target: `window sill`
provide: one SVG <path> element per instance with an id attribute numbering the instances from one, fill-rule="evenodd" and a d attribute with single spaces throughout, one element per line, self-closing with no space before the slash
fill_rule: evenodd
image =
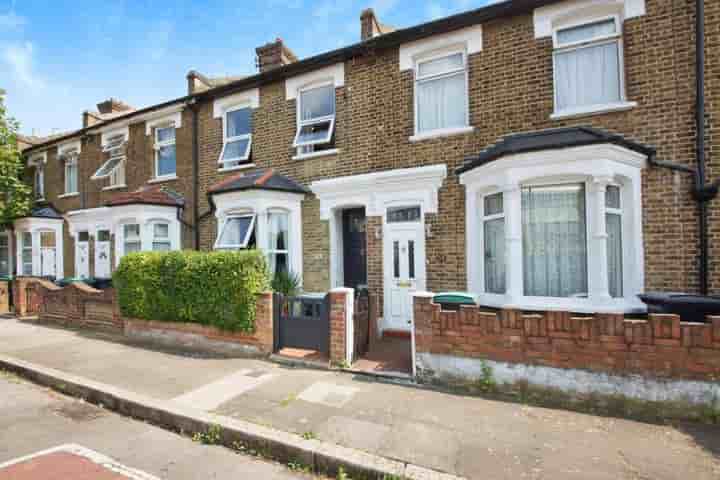
<path id="1" fill-rule="evenodd" d="M 151 184 L 160 183 L 177 180 L 178 178 L 177 176 L 173 175 L 174 176 L 160 177 L 154 178 L 147 181 L 147 183 Z"/>
<path id="2" fill-rule="evenodd" d="M 482 306 L 532 311 L 567 311 L 581 313 L 645 313 L 647 308 L 640 300 L 634 297 L 620 298 L 567 298 L 522 296 L 513 298 L 508 295 L 482 293 L 477 296 L 478 305 Z"/>
<path id="3" fill-rule="evenodd" d="M 450 128 L 444 129 L 439 129 L 417 134 L 416 134 L 408 138 L 411 143 L 437 138 L 440 138 L 470 133 L 474 131 L 476 127 L 470 126 L 464 127 Z"/>
<path id="4" fill-rule="evenodd" d="M 251 163 L 247 164 L 244 164 L 231 167 L 220 167 L 217 172 L 229 172 L 241 170 L 255 167 L 255 163 Z"/>
<path id="5" fill-rule="evenodd" d="M 339 153 L 340 149 L 337 148 L 333 149 L 325 150 L 304 154 L 298 154 L 293 156 L 291 160 L 301 160 L 314 158 L 326 156 L 335 155 Z"/>
<path id="6" fill-rule="evenodd" d="M 638 105 L 637 102 L 624 102 L 596 105 L 586 107 L 557 111 L 549 117 L 553 120 L 557 120 L 585 116 L 596 115 L 613 112 L 618 112 L 630 110 L 634 108 Z"/>
<path id="7" fill-rule="evenodd" d="M 102 191 L 110 191 L 114 190 L 123 189 L 127 188 L 127 185 L 123 184 L 124 185 L 119 185 L 107 186 L 102 188 Z"/>
<path id="8" fill-rule="evenodd" d="M 67 193 L 59 195 L 58 196 L 59 199 L 62 199 L 75 197 L 79 195 L 79 192 L 73 192 L 71 193 Z"/>

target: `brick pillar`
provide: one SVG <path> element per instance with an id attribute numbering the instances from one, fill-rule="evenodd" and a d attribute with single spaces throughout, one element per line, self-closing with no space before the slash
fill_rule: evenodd
<path id="1" fill-rule="evenodd" d="M 16 277 L 13 282 L 13 298 L 15 314 L 20 317 L 27 316 L 36 313 L 39 308 L 39 304 L 37 304 L 37 295 L 28 295 L 28 287 L 40 281 L 40 279 L 35 277 Z"/>
<path id="2" fill-rule="evenodd" d="M 255 329 L 255 335 L 258 340 L 258 346 L 263 353 L 269 354 L 273 352 L 274 335 L 273 324 L 273 292 L 264 292 L 257 295 L 256 306 Z"/>
<path id="3" fill-rule="evenodd" d="M 4 280 L 0 282 L 0 314 L 8 313 L 10 308 L 10 302 L 9 293 L 10 291 L 9 286 L 9 282 Z"/>
<path id="4" fill-rule="evenodd" d="M 348 343 L 354 339 L 347 339 L 348 321 L 352 322 L 353 312 L 348 312 L 349 306 L 349 299 L 352 300 L 353 296 L 353 289 L 347 288 L 336 288 L 329 292 L 330 347 L 330 360 L 334 363 L 341 363 L 347 361 Z"/>
<path id="5" fill-rule="evenodd" d="M 436 309 L 432 303 L 433 294 L 428 292 L 417 292 L 413 294 L 413 314 L 415 341 L 416 353 L 429 353 L 431 349 L 433 337 L 433 317 Z"/>

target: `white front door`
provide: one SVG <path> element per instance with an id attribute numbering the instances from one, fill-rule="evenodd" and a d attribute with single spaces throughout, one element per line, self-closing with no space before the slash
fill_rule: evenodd
<path id="1" fill-rule="evenodd" d="M 89 233 L 85 231 L 83 232 L 78 232 L 76 243 L 75 258 L 76 277 L 82 278 L 84 279 L 89 278 L 90 274 L 89 255 L 90 254 L 89 247 Z"/>
<path id="2" fill-rule="evenodd" d="M 425 268 L 424 229 L 419 216 L 419 207 L 417 207 L 417 218 L 413 212 L 409 215 L 388 216 L 384 245 L 385 269 L 385 321 L 384 329 L 410 331 L 412 315 L 412 292 L 425 289 Z M 393 218 L 405 219 L 410 218 L 414 220 L 393 222 Z"/>
<path id="3" fill-rule="evenodd" d="M 109 230 L 98 230 L 96 234 L 95 247 L 95 278 L 110 278 L 111 274 L 111 249 L 110 234 Z"/>

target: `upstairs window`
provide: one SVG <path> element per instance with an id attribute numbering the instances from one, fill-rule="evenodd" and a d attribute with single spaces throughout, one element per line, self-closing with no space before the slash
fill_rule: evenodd
<path id="1" fill-rule="evenodd" d="M 126 138 L 125 134 L 118 134 L 110 137 L 107 142 L 103 147 L 103 151 L 107 156 L 107 160 L 95 173 L 91 178 L 94 180 L 109 178 L 109 187 L 121 186 L 125 184 L 125 168 L 126 146 Z"/>
<path id="2" fill-rule="evenodd" d="M 335 88 L 333 83 L 321 86 L 306 89 L 299 91 L 297 112 L 298 124 L 293 146 L 298 148 L 298 154 L 305 154 L 332 147 L 335 122 Z"/>
<path id="3" fill-rule="evenodd" d="M 169 126 L 155 128 L 154 142 L 155 158 L 155 178 L 160 179 L 176 176 L 176 133 L 174 125 Z"/>
<path id="4" fill-rule="evenodd" d="M 247 214 L 228 217 L 225 221 L 215 246 L 216 249 L 242 249 L 254 246 L 254 238 L 255 214 Z"/>
<path id="5" fill-rule="evenodd" d="M 38 200 L 43 200 L 45 196 L 44 179 L 44 167 L 42 164 L 38 164 L 35 170 L 34 187 L 35 187 L 34 191 L 35 199 Z"/>
<path id="6" fill-rule="evenodd" d="M 223 117 L 224 121 L 223 140 L 223 147 L 220 158 L 220 165 L 221 169 L 227 169 L 237 167 L 249 161 L 252 143 L 252 110 L 249 106 L 244 108 L 229 109 L 224 112 Z"/>
<path id="7" fill-rule="evenodd" d="M 64 163 L 64 182 L 65 194 L 71 194 L 78 193 L 78 153 L 76 149 L 72 149 L 64 152 L 62 156 Z"/>
<path id="8" fill-rule="evenodd" d="M 555 104 L 557 113 L 613 105 L 624 101 L 622 63 L 621 23 L 616 16 L 606 19 L 580 25 L 557 29 L 554 33 Z"/>
<path id="9" fill-rule="evenodd" d="M 468 101 L 466 56 L 464 52 L 456 52 L 451 54 L 417 61 L 415 71 L 415 126 L 416 134 L 420 134 L 438 130 L 461 128 L 468 126 Z"/>

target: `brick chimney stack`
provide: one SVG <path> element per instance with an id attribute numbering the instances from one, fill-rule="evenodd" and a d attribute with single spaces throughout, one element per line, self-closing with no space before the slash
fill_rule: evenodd
<path id="1" fill-rule="evenodd" d="M 108 114 L 120 112 L 133 110 L 132 107 L 119 100 L 113 98 L 109 98 L 109 99 L 97 104 L 97 108 L 100 114 Z"/>
<path id="2" fill-rule="evenodd" d="M 294 54 L 283 42 L 282 39 L 278 38 L 275 41 L 256 48 L 257 60 L 257 65 L 261 73 L 295 62 L 299 59 Z"/>
<path id="3" fill-rule="evenodd" d="M 396 29 L 390 26 L 381 24 L 372 8 L 367 8 L 361 12 L 360 18 L 361 24 L 361 41 L 365 41 L 377 36 L 393 31 Z"/>

